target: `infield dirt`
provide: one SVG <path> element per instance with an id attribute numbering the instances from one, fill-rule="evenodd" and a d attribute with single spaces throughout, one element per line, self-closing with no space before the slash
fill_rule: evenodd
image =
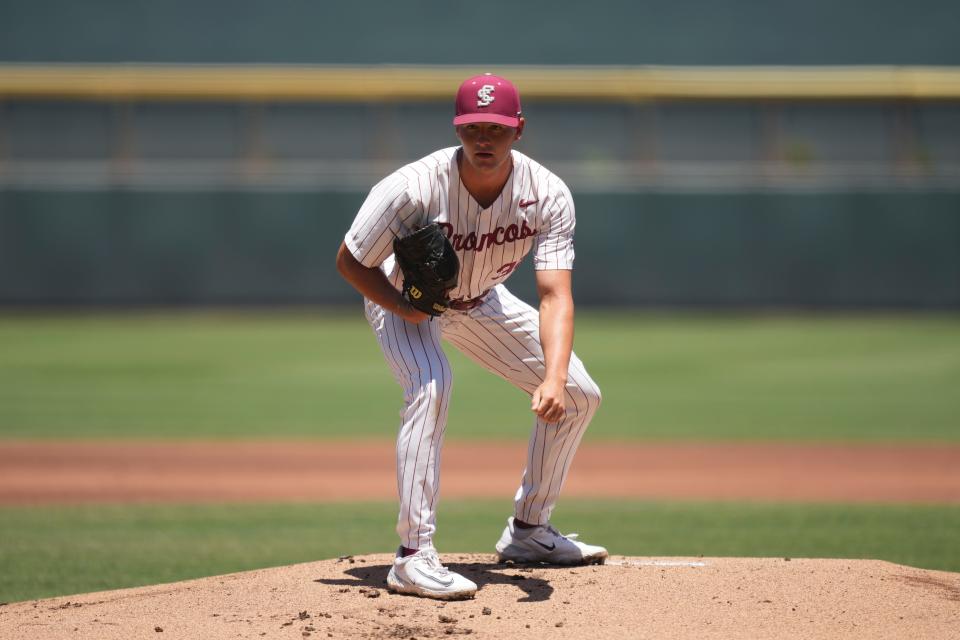
<path id="1" fill-rule="evenodd" d="M 433 638 L 453 636 L 530 639 L 637 638 L 780 638 L 906 638 L 947 639 L 960 637 L 960 574 L 917 569 L 880 561 L 789 559 L 679 558 L 613 557 L 606 566 L 559 568 L 494 564 L 491 555 L 444 554 L 444 562 L 480 585 L 476 599 L 449 603 L 391 594 L 382 587 L 392 557 L 380 554 L 322 561 L 161 585 L 10 604 L 0 607 L 0 638 L 94 640 L 272 638 Z"/>
<path id="2" fill-rule="evenodd" d="M 372 499 L 391 500 L 396 497 L 395 446 L 391 440 L 362 441 L 120 442 L 11 441 L 0 443 L 0 504 L 103 502 L 184 502 L 288 500 L 347 501 Z M 941 444 L 657 443 L 586 443 L 579 448 L 563 496 L 653 499 L 856 501 L 960 503 L 960 446 Z M 442 475 L 444 498 L 475 498 L 512 496 L 519 483 L 526 456 L 525 442 L 449 442 L 444 445 Z"/>

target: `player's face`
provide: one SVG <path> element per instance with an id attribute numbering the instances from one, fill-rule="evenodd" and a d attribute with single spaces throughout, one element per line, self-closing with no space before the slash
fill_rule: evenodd
<path id="1" fill-rule="evenodd" d="M 510 160 L 510 151 L 514 142 L 520 138 L 524 124 L 522 118 L 518 129 L 494 123 L 475 123 L 456 126 L 457 134 L 462 143 L 465 158 L 472 167 L 481 171 L 494 171 Z"/>

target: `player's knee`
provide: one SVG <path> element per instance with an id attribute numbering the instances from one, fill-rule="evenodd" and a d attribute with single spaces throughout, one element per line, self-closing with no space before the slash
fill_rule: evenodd
<path id="1" fill-rule="evenodd" d="M 602 395 L 598 386 L 590 379 L 590 384 L 585 387 L 584 393 L 590 408 L 591 415 L 598 409 L 602 401 Z"/>
<path id="2" fill-rule="evenodd" d="M 411 377 L 405 387 L 404 400 L 405 404 L 404 413 L 412 409 L 425 406 L 431 407 L 434 412 L 439 414 L 441 408 L 449 405 L 452 387 L 452 378 L 449 374 L 445 375 L 433 375 L 429 372 L 425 371 Z"/>
<path id="3" fill-rule="evenodd" d="M 587 376 L 585 380 L 577 384 L 575 395 L 576 400 L 573 409 L 578 415 L 582 415 L 588 419 L 594 414 L 601 404 L 602 399 L 602 395 L 599 388 L 593 380 Z"/>
<path id="4" fill-rule="evenodd" d="M 594 383 L 592 385 L 590 393 L 588 395 L 591 401 L 591 403 L 594 407 L 594 412 L 599 407 L 602 401 L 602 394 L 598 386 Z"/>
<path id="5" fill-rule="evenodd" d="M 450 397 L 452 388 L 452 377 L 448 371 L 444 370 L 441 374 L 437 375 L 427 376 L 421 379 L 421 388 L 422 392 L 428 395 L 431 400 L 446 404 Z"/>

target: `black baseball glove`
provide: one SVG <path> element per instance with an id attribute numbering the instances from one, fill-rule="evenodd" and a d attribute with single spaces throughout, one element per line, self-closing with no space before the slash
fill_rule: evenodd
<path id="1" fill-rule="evenodd" d="M 415 308 L 432 316 L 438 316 L 447 311 L 449 302 L 448 294 L 457 284 L 460 263 L 451 244 L 438 223 L 432 223 L 403 238 L 395 238 L 393 244 L 395 256 L 404 276 L 402 293 L 404 298 Z"/>

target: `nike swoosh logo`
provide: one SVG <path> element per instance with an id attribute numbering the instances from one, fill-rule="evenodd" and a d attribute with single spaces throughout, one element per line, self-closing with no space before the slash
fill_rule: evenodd
<path id="1" fill-rule="evenodd" d="M 447 579 L 446 581 L 440 579 L 434 576 L 429 575 L 418 568 L 414 566 L 414 568 L 420 575 L 441 585 L 441 586 L 448 587 L 452 585 L 454 581 L 452 577 Z"/>
<path id="2" fill-rule="evenodd" d="M 518 203 L 520 208 L 525 208 L 529 206 L 538 202 L 537 198 L 536 200 L 528 200 L 526 201 L 522 200 Z"/>
<path id="3" fill-rule="evenodd" d="M 533 541 L 534 542 L 540 546 L 548 551 L 553 551 L 555 548 L 555 544 L 547 545 L 535 539 L 532 539 Z"/>

